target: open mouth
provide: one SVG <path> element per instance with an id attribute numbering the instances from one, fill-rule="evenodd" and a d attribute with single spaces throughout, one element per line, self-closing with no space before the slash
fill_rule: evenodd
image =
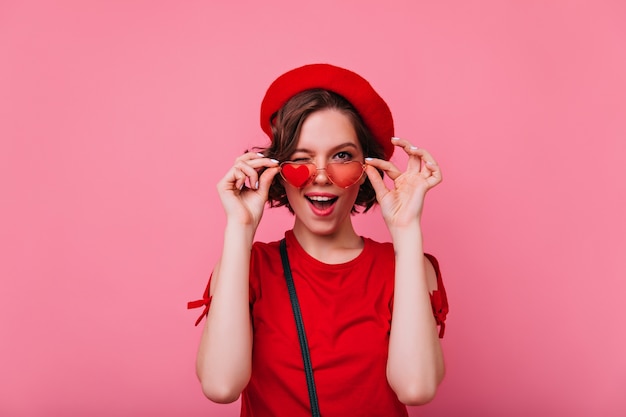
<path id="1" fill-rule="evenodd" d="M 317 209 L 323 211 L 333 206 L 336 201 L 337 201 L 338 197 L 318 196 L 306 196 L 307 200 Z"/>

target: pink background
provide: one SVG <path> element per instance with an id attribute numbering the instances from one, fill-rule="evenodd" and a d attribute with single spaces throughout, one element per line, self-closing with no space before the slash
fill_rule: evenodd
<path id="1" fill-rule="evenodd" d="M 321 1 L 304 3 L 287 0 L 236 2 L 159 2 L 147 1 L 2 1 L 0 13 L 0 416 L 236 416 L 239 404 L 219 406 L 203 398 L 194 373 L 194 357 L 201 329 L 192 327 L 199 311 L 186 311 L 186 301 L 199 298 L 220 249 L 224 217 L 214 186 L 238 153 L 267 141 L 258 125 L 258 108 L 266 86 L 283 71 L 306 63 L 329 62 L 360 72 L 376 87 L 395 113 L 396 133 L 433 152 L 444 169 L 444 183 L 430 194 L 424 218 L 427 250 L 440 258 L 451 304 L 444 347 L 449 371 L 437 398 L 427 406 L 410 410 L 414 416 L 626 416 L 626 253 L 624 210 L 626 167 L 626 7 L 623 1 Z M 267 212 L 257 238 L 277 239 L 292 221 L 284 209 Z M 379 239 L 388 238 L 378 210 L 355 220 L 360 233 Z"/>

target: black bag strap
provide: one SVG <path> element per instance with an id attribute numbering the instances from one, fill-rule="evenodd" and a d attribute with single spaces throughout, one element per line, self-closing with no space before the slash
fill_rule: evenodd
<path id="1" fill-rule="evenodd" d="M 286 281 L 290 297 L 295 320 L 298 332 L 299 340 L 303 359 L 312 414 L 315 417 L 320 417 L 320 413 L 318 403 L 316 390 L 310 356 L 299 304 L 293 280 L 290 266 L 287 254 L 286 244 L 286 240 L 282 239 L 280 243 L 280 253 Z"/>

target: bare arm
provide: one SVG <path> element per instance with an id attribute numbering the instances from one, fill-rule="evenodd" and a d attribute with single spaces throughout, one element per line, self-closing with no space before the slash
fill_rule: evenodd
<path id="1" fill-rule="evenodd" d="M 436 280 L 435 271 L 431 263 L 423 256 L 421 231 L 416 227 L 404 229 L 393 237 L 396 254 L 395 289 L 387 369 L 388 381 L 402 402 L 408 405 L 424 404 L 432 399 L 444 375 L 444 362 L 436 325 L 431 306 L 429 293 L 436 289 Z"/>
<path id="2" fill-rule="evenodd" d="M 394 300 L 387 366 L 387 380 L 400 400 L 407 405 L 424 404 L 433 398 L 445 372 L 443 356 L 431 305 L 429 293 L 436 289 L 436 278 L 433 266 L 423 255 L 422 235 L 420 223 L 424 199 L 427 191 L 441 181 L 441 174 L 438 167 L 428 152 L 411 146 L 407 141 L 395 139 L 394 144 L 403 148 L 409 156 L 407 171 L 402 173 L 392 162 L 379 160 L 368 160 L 367 174 L 375 190 L 384 218 L 392 237 L 396 258 Z M 384 170 L 394 182 L 394 189 L 388 189 L 374 167 Z"/>
<path id="3" fill-rule="evenodd" d="M 272 179 L 278 171 L 276 162 L 253 153 L 247 153 L 238 159 L 226 175 L 218 184 L 218 192 L 227 215 L 227 223 L 225 231 L 222 255 L 213 273 L 210 290 L 212 300 L 203 332 L 197 356 L 196 369 L 204 394 L 213 401 L 223 403 L 233 402 L 237 399 L 249 381 L 251 370 L 252 331 L 249 307 L 249 270 L 251 250 L 255 232 L 259 223 Z M 268 167 L 259 177 L 256 170 L 263 167 Z M 245 187 L 246 179 L 251 188 Z"/>

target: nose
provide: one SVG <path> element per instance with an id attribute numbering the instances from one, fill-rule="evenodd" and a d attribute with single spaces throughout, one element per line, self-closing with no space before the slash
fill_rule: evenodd
<path id="1" fill-rule="evenodd" d="M 317 169 L 312 182 L 319 185 L 332 184 L 332 183 L 328 177 L 325 166 L 321 164 L 319 165 L 316 164 Z M 318 167 L 321 166 L 323 167 Z"/>

